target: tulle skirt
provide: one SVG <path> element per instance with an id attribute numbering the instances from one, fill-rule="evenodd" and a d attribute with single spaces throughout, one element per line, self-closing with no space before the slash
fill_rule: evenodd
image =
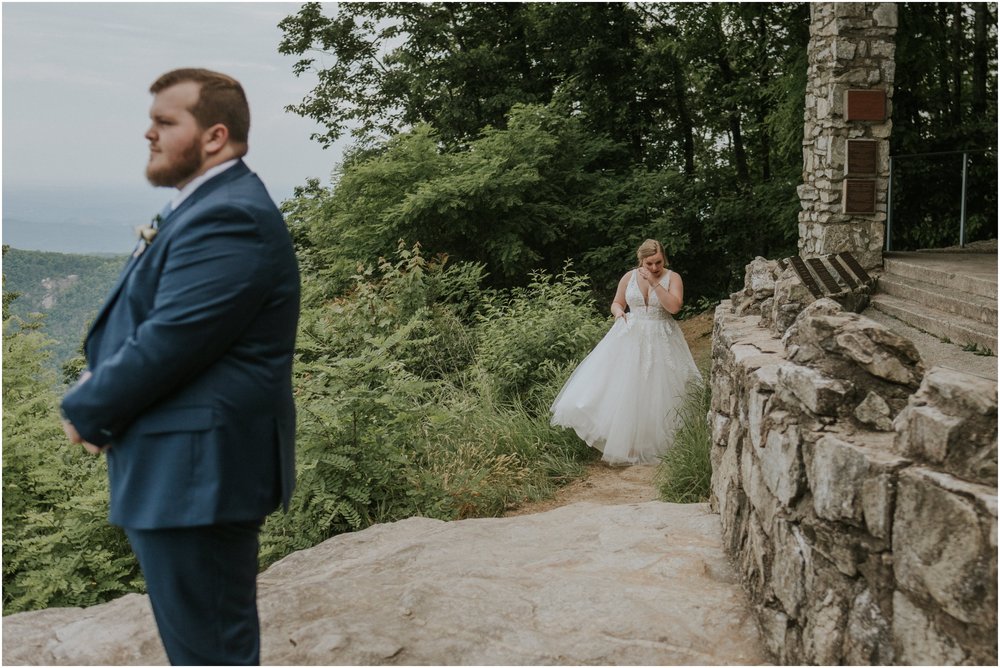
<path id="1" fill-rule="evenodd" d="M 578 366 L 559 393 L 551 407 L 553 425 L 573 428 L 582 440 L 602 452 L 604 461 L 615 464 L 655 463 L 673 445 L 673 437 L 679 423 L 679 415 L 689 383 L 701 377 L 679 327 L 665 311 L 657 307 L 657 313 L 648 314 L 629 313 L 627 321 L 619 318 L 606 335 Z"/>

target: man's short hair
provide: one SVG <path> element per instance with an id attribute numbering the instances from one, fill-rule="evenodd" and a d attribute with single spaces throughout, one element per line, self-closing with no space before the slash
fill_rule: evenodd
<path id="1" fill-rule="evenodd" d="M 160 76 L 150 87 L 150 93 L 155 94 L 174 85 L 190 81 L 199 84 L 200 90 L 198 100 L 190 111 L 202 129 L 206 129 L 220 122 L 228 128 L 230 138 L 234 143 L 247 144 L 250 121 L 249 106 L 243 88 L 238 81 L 224 74 L 201 68 L 183 68 L 168 72 Z"/>

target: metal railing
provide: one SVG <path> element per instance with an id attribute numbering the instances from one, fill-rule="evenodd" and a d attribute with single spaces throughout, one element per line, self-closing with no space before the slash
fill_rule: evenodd
<path id="1" fill-rule="evenodd" d="M 951 155 L 962 155 L 962 171 L 960 201 L 959 236 L 959 247 L 966 247 L 966 215 L 969 156 L 973 154 L 980 154 L 995 153 L 995 149 L 969 149 L 965 150 L 934 152 L 914 154 L 894 155 L 889 156 L 889 172 L 887 194 L 887 216 L 885 240 L 885 252 L 892 251 L 893 208 L 893 192 L 894 170 L 896 161 L 904 159 L 936 157 Z"/>

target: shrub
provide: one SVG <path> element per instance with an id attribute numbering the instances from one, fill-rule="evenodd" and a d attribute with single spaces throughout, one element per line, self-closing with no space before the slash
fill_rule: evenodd
<path id="1" fill-rule="evenodd" d="M 596 313 L 589 291 L 586 277 L 575 274 L 568 263 L 559 275 L 554 278 L 541 272 L 534 272 L 527 288 L 517 288 L 484 304 L 479 330 L 477 365 L 482 376 L 491 378 L 500 401 L 530 401 L 532 392 L 547 383 L 556 367 L 579 361 L 592 349 L 608 329 L 608 322 Z"/>
<path id="2" fill-rule="evenodd" d="M 37 323 L 24 323 L 12 317 L 4 323 L 3 354 L 3 614 L 47 607 L 92 605 L 142 588 L 141 576 L 122 530 L 107 523 L 108 491 L 103 459 L 86 454 L 80 446 L 69 444 L 60 427 L 55 372 L 48 366 L 49 341 L 37 328 Z"/>
<path id="3" fill-rule="evenodd" d="M 425 261 L 419 249 L 400 246 L 395 263 L 383 259 L 376 267 L 360 267 L 351 293 L 334 300 L 317 300 L 304 311 L 299 337 L 295 384 L 298 410 L 298 485 L 288 514 L 269 517 L 262 538 L 262 565 L 339 533 L 416 515 L 447 520 L 497 514 L 523 501 L 547 495 L 555 485 L 579 474 L 586 447 L 550 425 L 541 404 L 558 390 L 557 362 L 544 363 L 550 345 L 537 345 L 535 325 L 569 341 L 575 332 L 598 332 L 602 324 L 584 302 L 585 280 L 568 274 L 556 278 L 536 275 L 537 286 L 512 298 L 481 290 L 481 265 L 446 266 L 445 258 Z M 516 352 L 528 373 L 511 377 L 511 367 L 482 362 Z M 580 343 L 559 350 L 564 359 L 576 355 Z M 536 403 L 529 406 L 509 389 L 515 386 Z M 548 322 L 553 314 L 566 316 Z"/>
<path id="4" fill-rule="evenodd" d="M 656 473 L 656 480 L 662 501 L 677 503 L 694 503 L 706 501 L 709 496 L 712 470 L 710 460 L 711 434 L 707 419 L 711 398 L 711 387 L 707 380 L 708 374 L 703 371 L 703 379 L 690 385 L 680 412 L 681 422 L 675 435 L 673 445 L 662 457 Z"/>

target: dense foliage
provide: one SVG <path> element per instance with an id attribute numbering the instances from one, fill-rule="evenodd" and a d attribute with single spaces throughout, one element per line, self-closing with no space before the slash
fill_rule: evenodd
<path id="1" fill-rule="evenodd" d="M 684 181 L 678 174 L 637 169 L 622 175 L 600 169 L 601 160 L 618 150 L 612 141 L 589 135 L 578 119 L 559 115 L 545 106 L 514 106 L 504 129 L 488 128 L 462 152 L 439 152 L 440 138 L 425 124 L 389 140 L 382 151 L 345 169 L 335 190 L 310 192 L 308 210 L 292 209 L 289 216 L 300 242 L 312 248 L 332 288 L 346 287 L 357 260 L 370 262 L 391 251 L 399 239 L 418 240 L 424 248 L 444 250 L 452 257 L 487 265 L 493 286 L 524 285 L 534 268 L 556 273 L 569 256 L 598 271 L 587 272 L 605 288 L 615 284 L 629 261 L 629 247 L 637 246 L 648 232 L 663 238 L 669 252 L 685 247 L 684 231 L 668 214 L 652 215 L 652 211 L 669 211 L 683 206 L 669 185 Z M 610 236 L 627 239 L 628 248 L 612 243 Z"/>
<path id="2" fill-rule="evenodd" d="M 795 247 L 798 207 L 795 190 L 801 168 L 801 135 L 808 11 L 802 4 L 528 3 L 341 3 L 335 7 L 310 3 L 283 21 L 281 52 L 303 56 L 294 71 L 317 75 L 317 87 L 292 110 L 319 121 L 327 130 L 316 137 L 327 144 L 352 129 L 358 144 L 342 165 L 333 188 L 311 188 L 298 205 L 307 238 L 342 282 L 351 261 L 371 261 L 390 252 L 399 238 L 457 259 L 484 262 L 495 287 L 525 283 L 531 269 L 557 270 L 568 258 L 593 278 L 595 290 L 606 299 L 643 238 L 656 237 L 664 243 L 691 296 L 719 296 L 732 290 L 752 256 L 789 254 Z"/>
<path id="3" fill-rule="evenodd" d="M 57 606 L 84 606 L 101 602 L 144 586 L 136 563 L 129 550 L 123 531 L 107 523 L 108 488 L 103 460 L 86 455 L 82 448 L 69 446 L 59 424 L 57 380 L 54 370 L 46 364 L 51 343 L 36 320 L 25 321 L 9 312 L 14 295 L 5 291 L 3 326 L 3 614 L 21 610 Z"/>
<path id="4" fill-rule="evenodd" d="M 547 493 L 553 485 L 572 476 L 589 453 L 572 434 L 548 425 L 548 406 L 581 351 L 592 346 L 607 328 L 592 307 L 584 280 L 567 272 L 556 277 L 537 275 L 532 285 L 511 295 L 484 290 L 480 264 L 448 264 L 442 257 L 429 261 L 417 250 L 399 249 L 396 261 L 362 268 L 347 297 L 324 298 L 325 285 L 306 280 L 307 303 L 299 336 L 300 355 L 296 371 L 299 477 L 291 513 L 273 516 L 265 527 L 262 558 L 265 563 L 337 533 L 414 515 L 448 519 L 503 513 L 506 508 Z"/>
<path id="5" fill-rule="evenodd" d="M 47 363 L 51 368 L 57 368 L 78 355 L 86 330 L 122 268 L 126 258 L 122 256 L 95 256 L 9 249 L 3 255 L 3 266 L 5 281 L 4 290 L 19 294 L 18 298 L 10 304 L 11 313 L 23 319 L 31 319 L 33 314 L 44 314 L 45 333 L 51 340 L 51 354 Z"/>
<path id="6" fill-rule="evenodd" d="M 941 247 L 958 244 L 962 202 L 963 154 L 954 152 L 968 150 L 966 174 L 966 241 L 996 239 L 997 203 L 997 3 L 933 3 L 900 3 L 896 58 L 896 78 L 893 99 L 893 131 L 890 141 L 894 162 L 892 243 L 895 250 Z"/>
<path id="7" fill-rule="evenodd" d="M 313 545 L 332 535 L 414 515 L 444 519 L 496 515 L 527 500 L 540 498 L 578 474 L 591 453 L 570 431 L 550 427 L 547 408 L 574 364 L 605 332 L 609 322 L 595 311 L 586 280 L 568 270 L 556 275 L 536 273 L 528 286 L 511 292 L 497 292 L 484 286 L 482 265 L 428 259 L 416 249 L 399 248 L 390 261 L 359 267 L 346 293 L 330 298 L 326 281 L 317 274 L 306 274 L 294 381 L 298 411 L 298 482 L 289 513 L 270 517 L 262 534 L 261 567 L 295 550 Z M 3 394 L 4 613 L 60 605 L 90 605 L 143 587 L 122 531 L 107 524 L 107 486 L 103 461 L 67 444 L 58 423 L 58 393 L 54 372 L 45 368 L 45 336 L 8 313 L 5 318 Z"/>

